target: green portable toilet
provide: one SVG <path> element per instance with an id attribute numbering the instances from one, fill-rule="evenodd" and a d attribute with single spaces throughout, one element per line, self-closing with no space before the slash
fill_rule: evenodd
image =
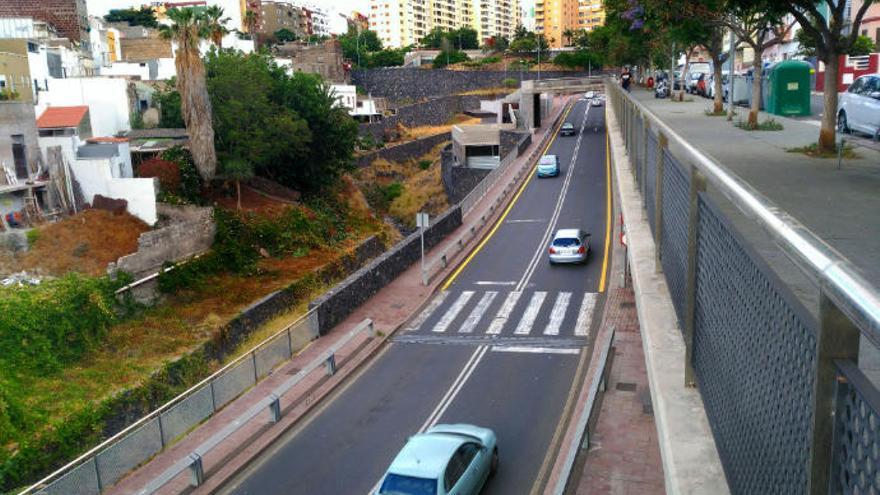
<path id="1" fill-rule="evenodd" d="M 799 116 L 810 116 L 810 89 L 811 81 L 810 76 L 811 66 L 807 62 L 791 60 L 786 60 L 773 65 L 770 71 L 765 103 L 765 111 L 774 115 Z"/>

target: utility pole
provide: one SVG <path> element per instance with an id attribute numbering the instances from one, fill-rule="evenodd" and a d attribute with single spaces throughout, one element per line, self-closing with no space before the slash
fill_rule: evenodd
<path id="1" fill-rule="evenodd" d="M 729 72 L 728 76 L 729 80 L 728 97 L 728 111 L 727 120 L 732 122 L 734 115 L 734 90 L 735 80 L 734 73 L 736 49 L 736 38 L 733 30 L 730 31 L 729 54 L 728 58 L 729 64 Z"/>
<path id="2" fill-rule="evenodd" d="M 671 55 L 669 81 L 669 96 L 670 100 L 673 100 L 675 78 L 674 74 L 675 64 L 675 41 L 672 42 Z M 684 84 L 684 80 L 682 80 L 682 84 Z"/>

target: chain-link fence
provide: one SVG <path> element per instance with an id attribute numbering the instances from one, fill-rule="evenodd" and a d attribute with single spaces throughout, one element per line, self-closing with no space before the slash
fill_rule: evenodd
<path id="1" fill-rule="evenodd" d="M 58 471 L 22 493 L 77 495 L 96 495 L 114 484 L 129 472 L 154 456 L 253 386 L 278 366 L 292 357 L 295 347 L 318 336 L 315 318 L 312 310 L 290 325 L 262 342 L 212 375 Z"/>
<path id="2" fill-rule="evenodd" d="M 732 494 L 880 493 L 880 393 L 856 366 L 860 335 L 880 343 L 880 292 L 830 247 L 724 167 L 699 151 L 613 82 L 605 85 L 645 207 L 655 242 L 655 255 L 663 272 L 688 351 L 683 384 L 698 386 Z M 805 307 L 715 203 L 727 200 L 751 223 L 758 226 L 799 270 L 816 282 L 821 297 L 817 317 Z"/>

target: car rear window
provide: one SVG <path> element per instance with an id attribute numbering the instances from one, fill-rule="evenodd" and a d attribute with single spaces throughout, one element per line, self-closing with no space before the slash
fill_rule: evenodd
<path id="1" fill-rule="evenodd" d="M 555 159 L 551 157 L 542 157 L 540 161 L 539 165 L 555 165 L 556 163 Z"/>
<path id="2" fill-rule="evenodd" d="M 437 481 L 433 479 L 420 478 L 389 473 L 386 477 L 379 492 L 380 494 L 397 495 L 436 495 L 437 491 Z"/>
<path id="3" fill-rule="evenodd" d="M 556 238 L 553 242 L 553 246 L 558 247 L 576 247 L 580 245 L 580 241 L 576 238 Z"/>

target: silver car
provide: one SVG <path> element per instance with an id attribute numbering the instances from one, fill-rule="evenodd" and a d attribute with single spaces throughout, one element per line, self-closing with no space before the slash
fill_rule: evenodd
<path id="1" fill-rule="evenodd" d="M 590 240 L 590 234 L 580 229 L 559 229 L 556 233 L 549 247 L 549 261 L 551 264 L 560 263 L 582 263 L 586 262 L 591 252 L 589 240 Z"/>
<path id="2" fill-rule="evenodd" d="M 868 134 L 875 139 L 880 139 L 880 75 L 872 74 L 859 77 L 849 86 L 848 90 L 840 95 L 840 102 L 838 114 L 838 127 L 841 132 L 850 132 L 854 131 Z"/>

